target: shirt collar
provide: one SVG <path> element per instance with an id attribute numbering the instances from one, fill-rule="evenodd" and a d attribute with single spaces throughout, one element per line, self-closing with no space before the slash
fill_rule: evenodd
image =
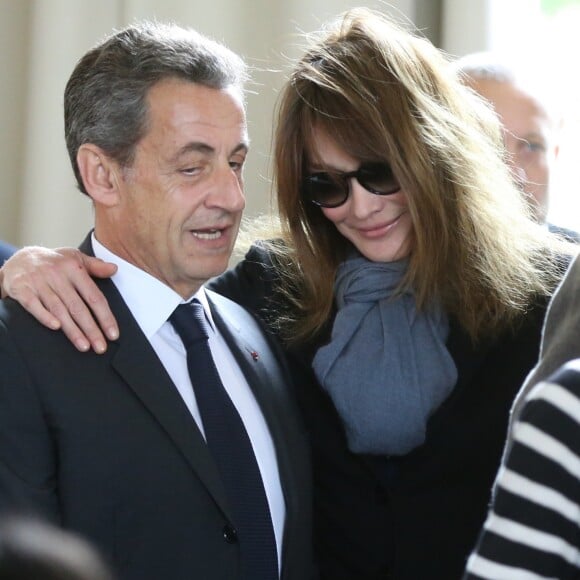
<path id="1" fill-rule="evenodd" d="M 109 250 L 98 241 L 93 232 L 91 239 L 94 255 L 102 260 L 113 263 L 117 266 L 117 271 L 111 278 L 144 334 L 149 339 L 158 332 L 178 305 L 189 301 L 184 300 L 180 295 L 164 283 L 143 270 L 121 258 Z M 202 286 L 190 299 L 197 298 L 203 306 L 207 318 L 213 329 L 215 327 L 205 290 Z"/>

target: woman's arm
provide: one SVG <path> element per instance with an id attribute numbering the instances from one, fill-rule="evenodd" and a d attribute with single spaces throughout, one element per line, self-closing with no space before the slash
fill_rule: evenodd
<path id="1" fill-rule="evenodd" d="M 8 296 L 17 301 L 40 322 L 51 329 L 62 330 L 80 352 L 92 349 L 98 353 L 104 353 L 107 347 L 107 339 L 114 340 L 119 336 L 118 326 L 105 298 L 91 277 L 107 278 L 114 274 L 116 266 L 93 257 L 88 256 L 73 248 L 60 248 L 53 250 L 40 247 L 27 247 L 19 251 L 6 262 L 0 271 L 0 284 L 3 297 Z M 231 270 L 209 283 L 209 287 L 235 301 L 263 319 L 266 306 L 266 298 L 271 295 L 275 273 L 267 251 L 259 246 L 253 246 L 244 259 Z"/>
<path id="2" fill-rule="evenodd" d="M 218 277 L 208 283 L 209 288 L 239 304 L 263 320 L 267 319 L 270 306 L 269 299 L 273 294 L 278 275 L 269 252 L 262 244 L 257 243 L 252 246 L 241 261 Z"/>
<path id="3" fill-rule="evenodd" d="M 60 248 L 53 250 L 40 247 L 28 247 L 19 251 L 6 261 L 0 272 L 0 284 L 3 297 L 9 296 L 18 302 L 40 322 L 49 328 L 56 330 L 61 329 L 78 350 L 86 351 L 91 348 L 98 353 L 105 352 L 107 344 L 105 336 L 110 340 L 115 340 L 119 335 L 118 326 L 105 298 L 90 277 L 109 278 L 116 270 L 116 266 L 96 258 L 84 255 L 78 250 L 71 248 Z"/>

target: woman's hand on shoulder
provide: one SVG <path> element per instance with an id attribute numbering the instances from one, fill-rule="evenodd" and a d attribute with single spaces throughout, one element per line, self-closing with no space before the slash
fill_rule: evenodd
<path id="1" fill-rule="evenodd" d="M 0 272 L 0 284 L 3 297 L 9 296 L 18 302 L 42 324 L 54 330 L 61 329 L 78 350 L 86 351 L 92 348 L 97 353 L 105 352 L 107 345 L 106 337 L 111 340 L 118 338 L 119 332 L 117 324 L 105 298 L 91 277 L 107 278 L 115 273 L 116 265 L 88 256 L 73 248 L 59 248 L 54 250 L 32 246 L 21 249 L 6 261 Z"/>

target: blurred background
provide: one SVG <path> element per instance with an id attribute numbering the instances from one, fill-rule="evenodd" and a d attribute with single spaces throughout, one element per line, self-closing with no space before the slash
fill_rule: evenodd
<path id="1" fill-rule="evenodd" d="M 244 57 L 254 70 L 247 110 L 252 147 L 245 175 L 248 217 L 271 210 L 270 166 L 269 162 L 272 119 L 278 91 L 292 60 L 301 54 L 301 33 L 317 29 L 325 20 L 362 2 L 347 0 L 144 0 L 0 0 L 0 239 L 19 245 L 39 244 L 49 246 L 78 245 L 92 224 L 91 205 L 76 189 L 63 138 L 62 93 L 78 57 L 114 29 L 141 18 L 168 20 L 193 28 L 224 43 Z M 496 50 L 542 71 L 546 83 L 560 102 L 565 115 L 565 125 L 549 219 L 561 225 L 580 230 L 580 194 L 575 171 L 580 162 L 579 129 L 580 86 L 575 56 L 580 55 L 580 0 L 394 0 L 388 3 L 368 0 L 365 5 L 417 25 L 432 42 L 455 57 L 479 50 Z"/>

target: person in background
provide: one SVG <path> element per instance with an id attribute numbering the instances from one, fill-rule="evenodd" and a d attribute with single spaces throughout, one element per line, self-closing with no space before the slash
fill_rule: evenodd
<path id="1" fill-rule="evenodd" d="M 15 247 L 5 242 L 0 240 L 0 265 L 2 265 L 8 258 L 12 256 L 16 249 Z"/>
<path id="2" fill-rule="evenodd" d="M 77 536 L 41 521 L 22 516 L 11 516 L 0 521 L 0 580 L 113 580 L 112 576 L 92 546 Z"/>
<path id="3" fill-rule="evenodd" d="M 251 314 L 233 302 L 202 287 L 227 267 L 244 208 L 243 169 L 249 146 L 244 101 L 245 65 L 238 55 L 188 28 L 140 21 L 113 34 L 86 53 L 75 66 L 64 91 L 65 137 L 78 188 L 92 200 L 96 225 L 81 246 L 83 251 L 115 264 L 116 274 L 99 285 L 119 322 L 123 336 L 103 355 L 81 353 L 60 334 L 47 330 L 11 299 L 0 302 L 0 511 L 26 509 L 92 541 L 123 580 L 225 580 L 306 580 L 312 575 L 311 476 L 307 441 L 288 379 L 283 355 Z"/>
<path id="4" fill-rule="evenodd" d="M 546 316 L 539 363 L 527 379 L 514 405 L 506 449 L 494 486 L 493 501 L 475 549 L 468 561 L 465 579 L 556 578 L 563 580 L 580 577 L 580 436 L 580 310 L 577 303 L 580 292 L 580 260 L 576 259 L 552 299 Z"/>
<path id="5" fill-rule="evenodd" d="M 554 170 L 559 152 L 562 117 L 550 99 L 545 96 L 545 87 L 536 87 L 513 67 L 492 52 L 480 52 L 467 55 L 455 61 L 454 65 L 468 86 L 490 103 L 500 119 L 504 130 L 504 144 L 516 181 L 528 198 L 535 219 L 540 223 L 545 223 L 548 213 Z M 571 230 L 548 224 L 550 230 L 567 238 L 574 242 L 580 242 L 580 234 Z"/>
<path id="6" fill-rule="evenodd" d="M 529 218 L 528 208 L 505 163 L 498 117 L 464 86 L 444 55 L 424 38 L 371 10 L 357 9 L 345 13 L 313 35 L 304 56 L 295 64 L 281 93 L 274 136 L 274 174 L 281 229 L 251 248 L 243 261 L 211 283 L 211 287 L 255 312 L 284 347 L 312 448 L 314 477 L 314 534 L 317 561 L 323 580 L 440 579 L 460 578 L 487 511 L 491 487 L 499 465 L 512 401 L 525 377 L 536 362 L 546 304 L 562 274 L 562 263 L 578 251 Z M 104 345 L 104 335 L 116 336 L 114 318 L 86 270 L 105 275 L 107 266 L 73 250 L 55 251 L 34 248 L 21 251 L 4 266 L 4 289 L 50 327 L 61 327 L 68 338 L 87 349 Z"/>

